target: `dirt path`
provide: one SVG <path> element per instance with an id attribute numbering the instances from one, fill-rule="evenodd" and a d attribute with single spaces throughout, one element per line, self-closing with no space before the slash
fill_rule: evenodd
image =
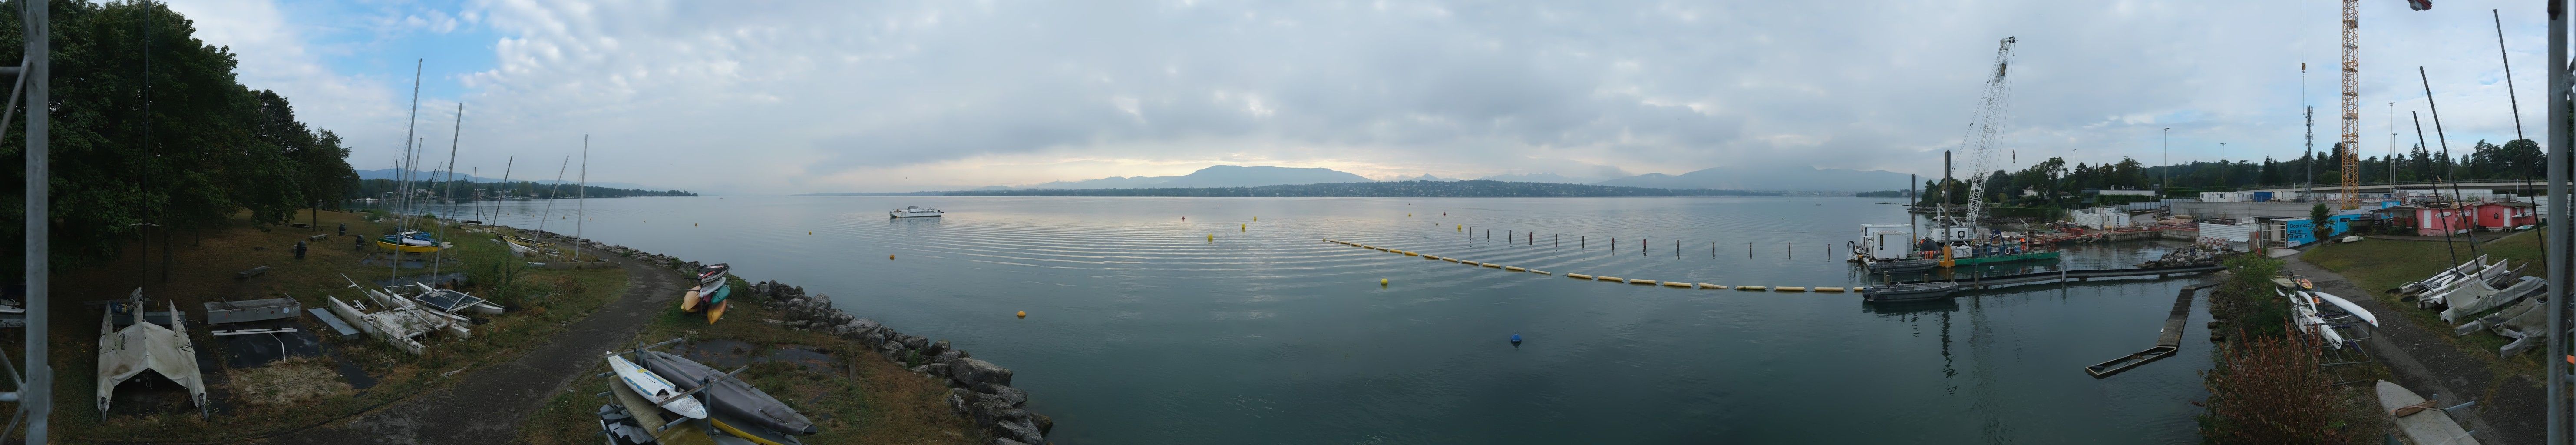
<path id="1" fill-rule="evenodd" d="M 2524 376 L 2508 375 L 2491 400 L 2487 389 L 2498 386 L 2497 377 L 2484 359 L 2467 354 L 2441 336 L 2451 335 L 2449 327 L 2425 327 L 2398 312 L 2422 310 L 2411 306 L 2390 307 L 2377 298 L 2378 293 L 2357 288 L 2344 277 L 2294 257 L 2284 263 L 2290 272 L 2311 278 L 2319 289 L 2343 297 L 2378 315 L 2381 325 L 2370 333 L 2371 339 L 2362 343 L 2368 355 L 2390 369 L 2396 383 L 2448 406 L 2477 399 L 2478 406 L 2451 414 L 2482 443 L 2491 445 L 2532 444 L 2543 443 L 2545 416 L 2540 392 Z M 2354 438 L 2355 443 L 2375 442 L 2377 438 Z"/>
<path id="2" fill-rule="evenodd" d="M 376 409 L 349 421 L 286 435 L 267 441 L 276 444 L 332 444 L 365 443 L 413 445 L 450 444 L 500 444 L 512 440 L 520 422 L 597 361 L 598 353 L 625 344 L 656 310 L 683 292 L 679 274 L 629 261 L 620 261 L 630 276 L 628 291 L 589 316 L 576 321 L 552 340 L 508 363 L 476 369 L 455 385 Z"/>

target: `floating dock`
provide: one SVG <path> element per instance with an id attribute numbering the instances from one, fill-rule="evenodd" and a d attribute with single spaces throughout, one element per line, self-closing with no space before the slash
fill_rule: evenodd
<path id="1" fill-rule="evenodd" d="M 1958 283 L 1960 290 L 1997 288 L 2029 284 L 2038 284 L 2085 281 L 2094 278 L 2110 278 L 2152 276 L 2162 278 L 2170 275 L 2198 273 L 2222 270 L 2224 266 L 2212 265 L 2096 270 L 2067 270 L 1996 276 L 1977 276 L 1940 280 L 1904 281 L 1896 284 L 1913 284 L 1945 281 Z"/>
<path id="2" fill-rule="evenodd" d="M 2179 348 L 2183 332 L 2187 325 L 2193 296 L 2202 286 L 2192 285 L 2181 289 L 2155 345 L 2138 352 L 2086 367 L 2085 372 L 2098 380 L 2176 354 Z"/>

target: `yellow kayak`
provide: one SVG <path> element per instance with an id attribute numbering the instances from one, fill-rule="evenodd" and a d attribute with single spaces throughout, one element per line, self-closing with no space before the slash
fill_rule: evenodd
<path id="1" fill-rule="evenodd" d="M 690 290 L 686 291 L 681 299 L 679 308 L 684 312 L 697 312 L 700 288 L 693 286 Z"/>
<path id="2" fill-rule="evenodd" d="M 412 253 L 428 253 L 440 251 L 441 247 L 437 246 L 417 246 L 397 244 L 379 240 L 375 242 L 380 247 L 401 252 Z"/>
<path id="3" fill-rule="evenodd" d="M 707 311 L 706 320 L 711 325 L 721 319 L 729 303 L 714 303 Z"/>

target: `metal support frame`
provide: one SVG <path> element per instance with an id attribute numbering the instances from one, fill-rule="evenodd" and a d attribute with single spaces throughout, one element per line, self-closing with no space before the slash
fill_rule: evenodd
<path id="1" fill-rule="evenodd" d="M 23 1 L 18 2 L 24 38 L 24 53 L 7 106 L 8 112 L 0 113 L 0 136 L 4 136 L 8 116 L 25 104 L 25 116 L 24 233 L 24 279 L 26 283 L 26 331 L 24 346 L 27 356 L 22 380 L 11 365 L 18 408 L 6 430 L 0 430 L 0 438 L 11 434 L 23 419 L 26 426 L 25 443 L 48 443 L 48 417 L 51 406 L 52 375 L 48 359 L 49 299 L 50 174 L 49 163 L 49 95 L 50 47 L 49 2 Z"/>
<path id="2" fill-rule="evenodd" d="M 2570 289 L 2570 247 L 2576 245 L 2571 215 L 2576 215 L 2569 207 L 2570 161 L 2576 161 L 2576 156 L 2571 156 L 2569 86 L 2567 0 L 2546 0 L 2547 28 L 2547 101 L 2545 113 L 2547 161 L 2546 173 L 2549 210 L 2544 252 L 2548 283 L 2546 306 L 2548 310 L 2547 351 L 2542 357 L 2545 364 L 2546 444 L 2561 445 L 2569 443 L 2568 401 L 2566 376 L 2568 371 L 2567 330 Z"/>

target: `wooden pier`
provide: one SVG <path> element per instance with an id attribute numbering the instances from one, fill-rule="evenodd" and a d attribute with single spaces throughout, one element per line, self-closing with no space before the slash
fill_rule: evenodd
<path id="1" fill-rule="evenodd" d="M 2086 367 L 2085 372 L 2095 378 L 2100 379 L 2176 354 L 2179 348 L 2183 333 L 2187 325 L 2193 296 L 2202 286 L 2193 285 L 2184 287 L 2179 292 L 2172 309 L 2155 345 L 2138 352 Z"/>

